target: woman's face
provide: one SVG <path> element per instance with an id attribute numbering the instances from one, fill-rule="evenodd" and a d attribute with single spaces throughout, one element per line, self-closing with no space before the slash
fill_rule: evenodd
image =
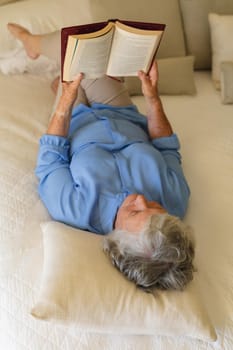
<path id="1" fill-rule="evenodd" d="M 134 233 L 140 232 L 143 228 L 149 217 L 155 214 L 159 214 L 166 213 L 166 210 L 158 203 L 153 201 L 149 201 L 142 195 L 134 194 L 130 194 L 132 195 L 127 196 L 118 211 L 116 218 L 115 225 L 115 229 L 125 230 L 129 232 L 136 232 Z"/>

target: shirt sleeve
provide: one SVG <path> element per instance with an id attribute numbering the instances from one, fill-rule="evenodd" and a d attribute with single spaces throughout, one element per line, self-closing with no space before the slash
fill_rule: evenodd
<path id="1" fill-rule="evenodd" d="M 79 194 L 79 189 L 73 179 L 70 169 L 69 153 L 70 145 L 68 139 L 59 136 L 49 135 L 44 135 L 40 140 L 39 150 L 37 164 L 35 172 L 39 180 L 39 195 L 47 208 L 51 216 L 56 220 L 68 223 L 75 226 L 75 219 L 80 215 Z"/>
<path id="2" fill-rule="evenodd" d="M 181 172 L 183 173 L 181 165 L 181 156 L 179 152 L 180 147 L 180 143 L 178 138 L 176 134 L 172 134 L 171 136 L 166 137 L 162 137 L 154 139 L 152 141 L 153 146 L 160 152 L 166 163 L 168 167 L 179 173 Z"/>
<path id="3" fill-rule="evenodd" d="M 153 145 L 160 153 L 163 160 L 166 171 L 165 172 L 163 178 L 164 199 L 163 200 L 167 205 L 168 211 L 174 213 L 172 214 L 183 218 L 186 212 L 189 198 L 190 194 L 190 190 L 187 182 L 183 172 L 181 161 L 181 156 L 179 152 L 180 147 L 180 143 L 178 138 L 176 134 L 172 134 L 171 136 L 158 138 L 152 140 Z"/>

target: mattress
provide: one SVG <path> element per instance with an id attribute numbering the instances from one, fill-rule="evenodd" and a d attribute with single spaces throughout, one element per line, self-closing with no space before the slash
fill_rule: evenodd
<path id="1" fill-rule="evenodd" d="M 0 195 L 0 349 L 21 350 L 25 349 L 42 350 L 78 350 L 144 349 L 191 350 L 233 349 L 233 259 L 232 250 L 233 246 L 231 221 L 233 200 L 233 109 L 232 105 L 221 105 L 219 93 L 214 89 L 209 72 L 195 72 L 195 79 L 198 91 L 196 96 L 162 96 L 165 109 L 175 131 L 180 136 L 184 170 L 191 189 L 191 198 L 188 212 L 185 219 L 194 229 L 196 241 L 196 258 L 198 289 L 217 333 L 217 341 L 212 343 L 186 338 L 162 336 L 123 335 L 99 334 L 80 331 L 76 328 L 58 325 L 54 322 L 45 322 L 34 319 L 30 313 L 40 281 L 41 267 L 43 263 L 43 247 L 40 223 L 49 219 L 49 215 L 38 198 L 37 189 L 37 180 L 34 173 L 39 137 L 46 129 L 54 99 L 48 78 L 26 74 L 10 76 L 0 75 Z M 143 113 L 145 109 L 143 97 L 134 97 L 134 102 Z"/>

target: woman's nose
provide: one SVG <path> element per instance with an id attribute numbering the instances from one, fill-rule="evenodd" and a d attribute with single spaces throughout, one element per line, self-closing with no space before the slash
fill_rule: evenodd
<path id="1" fill-rule="evenodd" d="M 138 208 L 142 210 L 142 209 L 146 209 L 147 207 L 147 201 L 143 195 L 138 195 L 136 199 L 136 204 L 138 207 Z"/>

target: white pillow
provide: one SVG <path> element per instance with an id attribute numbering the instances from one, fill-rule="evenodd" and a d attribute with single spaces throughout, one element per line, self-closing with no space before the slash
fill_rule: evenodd
<path id="1" fill-rule="evenodd" d="M 184 292 L 169 291 L 159 291 L 154 294 L 149 294 L 137 288 L 134 283 L 130 282 L 119 272 L 114 268 L 102 250 L 101 242 L 102 237 L 98 235 L 76 229 L 58 222 L 50 221 L 41 225 L 44 239 L 44 264 L 41 283 L 41 288 L 36 302 L 31 312 L 35 317 L 50 320 L 55 320 L 64 324 L 71 324 L 83 330 L 95 332 L 107 333 L 165 335 L 177 337 L 184 336 L 210 341 L 216 341 L 216 334 L 201 302 L 193 280 Z"/>
<path id="2" fill-rule="evenodd" d="M 211 37 L 212 53 L 212 77 L 214 81 L 216 88 L 220 90 L 220 66 L 221 62 L 226 61 L 233 61 L 233 15 L 219 15 L 214 13 L 210 13 L 208 17 L 209 19 Z"/>

